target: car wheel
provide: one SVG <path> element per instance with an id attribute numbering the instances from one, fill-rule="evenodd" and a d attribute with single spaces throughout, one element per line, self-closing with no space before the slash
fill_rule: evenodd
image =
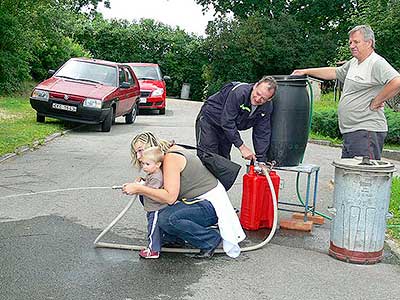
<path id="1" fill-rule="evenodd" d="M 138 114 L 138 108 L 136 103 L 135 103 L 132 108 L 131 112 L 126 115 L 125 116 L 125 120 L 126 124 L 133 124 L 135 122 L 137 114 Z"/>
<path id="2" fill-rule="evenodd" d="M 36 117 L 36 121 L 40 123 L 44 123 L 45 121 L 45 116 L 43 115 L 37 114 Z"/>
<path id="3" fill-rule="evenodd" d="M 159 114 L 161 115 L 165 115 L 165 108 L 161 108 L 163 109 L 159 109 Z"/>
<path id="4" fill-rule="evenodd" d="M 115 109 L 111 108 L 108 114 L 103 122 L 102 121 L 101 128 L 102 132 L 109 132 L 113 123 L 114 115 L 114 110 Z"/>

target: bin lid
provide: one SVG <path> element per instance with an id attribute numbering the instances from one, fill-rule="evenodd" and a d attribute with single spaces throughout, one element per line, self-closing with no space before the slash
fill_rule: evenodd
<path id="1" fill-rule="evenodd" d="M 383 172 L 394 172 L 396 169 L 392 163 L 380 160 L 372 160 L 367 157 L 356 157 L 352 158 L 346 158 L 334 160 L 332 164 L 333 166 L 347 169 L 360 171 Z"/>

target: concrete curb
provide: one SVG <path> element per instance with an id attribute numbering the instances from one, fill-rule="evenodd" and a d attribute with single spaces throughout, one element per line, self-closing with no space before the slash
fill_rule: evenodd
<path id="1" fill-rule="evenodd" d="M 65 130 L 67 131 L 57 132 L 52 134 L 44 138 L 43 142 L 38 140 L 36 140 L 31 144 L 33 145 L 24 145 L 19 147 L 12 153 L 8 153 L 1 156 L 0 157 L 0 163 L 15 156 L 20 155 L 28 151 L 33 151 L 41 146 L 45 145 L 55 139 L 61 136 L 66 134 L 69 130 Z"/>
<path id="2" fill-rule="evenodd" d="M 396 257 L 400 259 L 400 244 L 399 242 L 395 240 L 387 234 L 385 234 L 385 242 L 386 244 L 394 254 Z"/>

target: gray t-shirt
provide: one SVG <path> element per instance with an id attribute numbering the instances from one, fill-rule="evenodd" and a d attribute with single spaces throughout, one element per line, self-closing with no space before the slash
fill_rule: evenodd
<path id="1" fill-rule="evenodd" d="M 383 109 L 378 109 L 378 111 L 373 111 L 368 108 L 373 99 L 389 81 L 400 75 L 384 58 L 374 52 L 359 65 L 357 58 L 353 58 L 342 66 L 336 69 L 336 75 L 338 80 L 344 83 L 343 89 L 338 108 L 339 127 L 342 134 L 359 130 L 366 130 L 380 132 L 385 132 L 388 130 L 386 120 Z"/>
<path id="2" fill-rule="evenodd" d="M 144 185 L 152 188 L 156 188 L 157 189 L 162 187 L 163 185 L 163 176 L 162 172 L 159 168 L 158 170 L 151 174 L 149 174 L 145 177 L 145 181 Z M 151 198 L 144 196 L 143 197 L 143 203 L 145 211 L 157 211 L 167 206 L 167 204 L 161 203 L 151 199 Z"/>

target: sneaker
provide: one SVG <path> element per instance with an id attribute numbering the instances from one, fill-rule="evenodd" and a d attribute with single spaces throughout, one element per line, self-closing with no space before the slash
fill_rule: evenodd
<path id="1" fill-rule="evenodd" d="M 159 258 L 159 252 L 157 251 L 152 251 L 151 249 L 147 248 L 146 249 L 142 249 L 139 253 L 139 255 L 141 258 L 150 259 L 155 259 Z"/>

